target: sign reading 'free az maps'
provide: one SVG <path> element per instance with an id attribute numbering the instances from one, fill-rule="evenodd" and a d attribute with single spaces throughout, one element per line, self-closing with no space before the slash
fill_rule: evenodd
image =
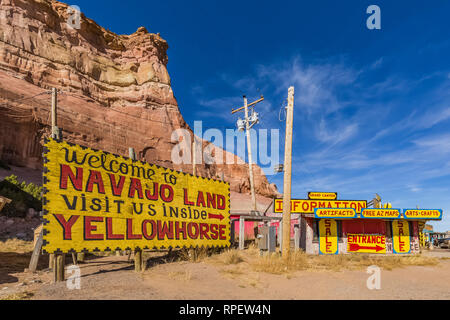
<path id="1" fill-rule="evenodd" d="M 155 249 L 173 247 L 225 247 L 230 246 L 229 183 L 198 177 L 139 161 L 129 159 L 100 151 L 50 139 L 46 141 L 44 148 L 44 197 L 43 201 L 44 217 L 44 239 L 43 252 L 56 253 L 140 249 Z"/>

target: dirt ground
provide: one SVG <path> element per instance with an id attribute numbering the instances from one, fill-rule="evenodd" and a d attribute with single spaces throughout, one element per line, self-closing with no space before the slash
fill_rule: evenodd
<path id="1" fill-rule="evenodd" d="M 166 262 L 166 253 L 152 253 L 147 263 L 147 269 L 141 273 L 134 273 L 133 259 L 129 262 L 127 256 L 90 257 L 85 263 L 79 264 L 81 275 L 80 289 L 69 290 L 65 282 L 53 284 L 51 271 L 47 269 L 47 258 L 43 257 L 40 262 L 39 271 L 34 274 L 22 271 L 29 261 L 29 254 L 2 254 L 0 261 L 0 299 L 9 298 L 24 298 L 52 300 L 57 299 L 168 299 L 183 300 L 196 299 L 219 300 L 262 299 L 421 299 L 450 299 L 450 249 L 438 249 L 423 254 L 439 258 L 439 264 L 435 266 L 412 266 L 381 271 L 381 290 L 369 290 L 366 285 L 368 275 L 364 267 L 359 270 L 329 271 L 297 271 L 292 273 L 281 275 L 253 271 L 245 261 L 247 257 L 243 252 L 244 262 L 230 265 L 219 263 L 214 257 L 204 259 L 200 262 L 179 261 L 175 262 Z M 6 269 L 7 260 L 14 261 L 13 266 Z M 71 265 L 71 258 L 68 254 L 66 265 Z"/>

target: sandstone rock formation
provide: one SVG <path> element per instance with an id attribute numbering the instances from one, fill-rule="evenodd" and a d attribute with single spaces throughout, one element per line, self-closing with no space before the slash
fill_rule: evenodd
<path id="1" fill-rule="evenodd" d="M 69 15 L 66 4 L 51 0 L 0 0 L 0 160 L 32 168 L 40 168 L 43 136 L 50 134 L 50 97 L 47 91 L 54 86 L 61 90 L 58 103 L 58 125 L 63 131 L 63 138 L 71 142 L 127 156 L 129 146 L 135 149 L 139 159 L 191 173 L 192 165 L 174 165 L 171 160 L 171 150 L 177 142 L 170 139 L 173 130 L 183 128 L 192 132 L 180 113 L 170 83 L 170 78 L 166 67 L 168 60 L 166 52 L 169 44 L 157 34 L 152 34 L 142 27 L 130 35 L 117 35 L 101 27 L 82 14 L 80 29 L 74 29 L 67 24 Z M 197 173 L 205 177 L 218 178 L 222 176 L 231 183 L 232 190 L 239 192 L 249 192 L 248 166 L 235 156 L 224 152 L 223 157 L 234 157 L 236 164 L 228 165 L 213 164 L 209 165 L 198 165 Z M 270 184 L 260 168 L 255 166 L 255 181 L 257 193 L 272 197 L 277 194 L 276 187 Z M 205 148 L 209 143 L 202 141 Z"/>

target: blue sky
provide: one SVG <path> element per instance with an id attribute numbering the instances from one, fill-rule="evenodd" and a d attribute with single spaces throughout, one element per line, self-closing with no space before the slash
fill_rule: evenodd
<path id="1" fill-rule="evenodd" d="M 242 95 L 246 94 L 251 102 L 263 93 L 266 100 L 257 107 L 262 121 L 255 128 L 280 128 L 280 158 L 283 162 L 284 123 L 279 121 L 279 110 L 286 98 L 288 86 L 295 86 L 294 138 L 293 143 L 293 197 L 302 198 L 310 191 L 337 191 L 340 199 L 371 199 L 375 192 L 398 208 L 444 208 L 444 220 L 433 224 L 438 231 L 450 230 L 450 42 L 449 1 L 299 1 L 84 1 L 78 0 L 69 4 L 78 5 L 84 14 L 115 33 L 130 34 L 143 25 L 151 32 L 160 34 L 169 44 L 169 71 L 174 92 L 185 120 L 192 128 L 195 120 L 203 120 L 203 128 L 234 129 L 237 116 L 229 114 L 231 108 L 242 105 Z M 366 7 L 376 3 L 381 9 L 381 30 L 367 30 L 366 25 Z M 282 191 L 282 174 L 267 176 Z M 273 168 L 267 168 L 266 173 L 272 173 Z"/>

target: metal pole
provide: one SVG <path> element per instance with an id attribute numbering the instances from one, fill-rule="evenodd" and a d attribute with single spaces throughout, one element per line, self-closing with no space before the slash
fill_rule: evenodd
<path id="1" fill-rule="evenodd" d="M 243 217 L 240 217 L 239 222 L 239 250 L 244 250 L 245 238 L 245 221 Z"/>
<path id="2" fill-rule="evenodd" d="M 292 156 L 293 113 L 294 101 L 294 87 L 290 87 L 288 91 L 288 103 L 287 108 L 286 129 L 285 148 L 284 171 L 283 201 L 283 230 L 282 253 L 284 257 L 288 257 L 290 252 L 290 238 L 291 210 L 290 206 L 291 202 L 291 190 Z"/>
<path id="3" fill-rule="evenodd" d="M 51 137 L 56 140 L 60 140 L 60 136 L 58 127 L 57 126 L 57 90 L 56 88 L 52 88 L 51 111 Z M 54 278 L 56 282 L 61 275 L 61 271 L 57 269 L 62 266 L 56 263 L 55 255 L 53 254 L 49 254 L 49 268 L 53 269 L 55 273 Z"/>
<path id="4" fill-rule="evenodd" d="M 52 92 L 51 109 L 51 116 L 52 134 L 52 138 L 55 139 L 59 140 L 60 136 L 59 135 L 59 130 L 57 126 L 57 90 L 56 88 L 52 88 Z"/>
<path id="5" fill-rule="evenodd" d="M 196 139 L 194 134 L 194 139 L 192 145 L 192 161 L 193 163 L 192 162 L 193 168 L 193 175 L 196 176 Z"/>
<path id="6" fill-rule="evenodd" d="M 257 212 L 256 199 L 254 186 L 253 171 L 253 165 L 251 147 L 250 126 L 249 128 L 248 110 L 247 99 L 245 95 L 244 97 L 244 108 L 245 112 L 246 130 L 248 148 L 249 168 L 249 174 L 251 191 L 252 203 L 252 210 Z"/>

